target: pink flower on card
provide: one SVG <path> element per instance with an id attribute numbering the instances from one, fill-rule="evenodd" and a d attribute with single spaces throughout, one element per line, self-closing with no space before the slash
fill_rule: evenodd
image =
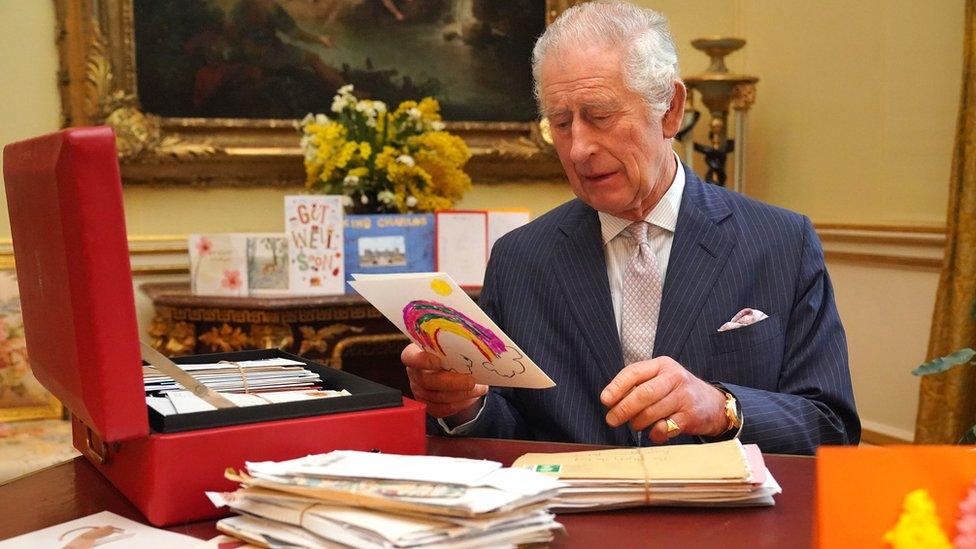
<path id="1" fill-rule="evenodd" d="M 240 271 L 235 269 L 236 270 L 225 270 L 223 278 L 221 281 L 221 286 L 229 290 L 237 290 L 241 288 L 242 282 Z"/>
<path id="2" fill-rule="evenodd" d="M 209 238 L 205 237 L 201 237 L 198 241 L 196 245 L 197 251 L 200 256 L 203 256 L 209 254 L 213 247 L 213 243 Z"/>

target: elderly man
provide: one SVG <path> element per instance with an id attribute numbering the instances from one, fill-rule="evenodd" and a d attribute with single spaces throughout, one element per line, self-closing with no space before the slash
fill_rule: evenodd
<path id="1" fill-rule="evenodd" d="M 541 111 L 550 120 L 555 147 L 576 198 L 499 240 L 492 252 L 479 305 L 558 385 L 548 390 L 486 388 L 466 376 L 438 369 L 438 357 L 410 344 L 402 355 L 415 397 L 428 405 L 433 427 L 448 434 L 624 445 L 719 440 L 738 436 L 744 443 L 758 443 L 765 452 L 813 453 L 819 444 L 855 444 L 861 437 L 847 362 L 846 342 L 818 238 L 807 218 L 704 183 L 672 153 L 671 141 L 680 127 L 686 90 L 678 76 L 677 55 L 665 20 L 660 14 L 623 3 L 585 3 L 565 11 L 536 43 L 532 68 Z"/>

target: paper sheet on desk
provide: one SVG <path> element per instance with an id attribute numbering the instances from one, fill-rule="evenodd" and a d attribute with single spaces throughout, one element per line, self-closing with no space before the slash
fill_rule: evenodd
<path id="1" fill-rule="evenodd" d="M 391 275 L 372 275 L 352 274 L 354 280 L 348 283 L 355 289 L 416 344 L 428 351 L 442 357 L 444 369 L 472 375 L 477 383 L 503 387 L 546 388 L 555 386 L 554 382 L 495 324 L 446 273 L 404 273 Z"/>
<path id="2" fill-rule="evenodd" d="M 74 541 L 83 544 L 87 539 L 94 545 L 106 545 L 112 547 L 174 548 L 174 549 L 199 547 L 201 540 L 192 537 L 147 526 L 107 511 L 102 512 L 5 540 L 0 542 L 0 549 L 19 549 L 63 547 Z"/>

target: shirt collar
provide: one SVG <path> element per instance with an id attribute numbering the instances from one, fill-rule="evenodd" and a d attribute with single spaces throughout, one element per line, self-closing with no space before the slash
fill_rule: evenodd
<path id="1" fill-rule="evenodd" d="M 673 233 L 675 229 L 680 205 L 685 185 L 685 175 L 683 167 L 676 153 L 673 153 L 677 164 L 675 175 L 670 187 L 657 204 L 647 215 L 644 220 L 649 223 Z M 623 219 L 601 211 L 598 213 L 601 226 L 601 230 L 604 246 L 608 243 L 631 224 L 631 220 Z"/>

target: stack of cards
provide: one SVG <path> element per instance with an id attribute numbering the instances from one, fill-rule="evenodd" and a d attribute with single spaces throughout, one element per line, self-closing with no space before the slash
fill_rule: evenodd
<path id="1" fill-rule="evenodd" d="M 188 372 L 206 386 L 219 392 L 238 406 L 249 406 L 348 395 L 348 391 L 335 391 L 322 388 L 320 375 L 305 368 L 303 362 L 282 358 L 203 364 L 184 364 L 179 367 Z M 147 365 L 143 367 L 144 383 L 148 405 L 164 415 L 212 410 L 216 408 L 181 387 L 170 377 Z"/>
<path id="2" fill-rule="evenodd" d="M 247 463 L 247 474 L 228 471 L 227 478 L 242 483 L 237 492 L 206 494 L 216 506 L 228 506 L 241 515 L 217 522 L 219 531 L 261 546 L 326 547 L 340 546 L 385 548 L 422 546 L 443 548 L 500 547 L 549 542 L 562 527 L 546 509 L 562 484 L 549 477 L 528 470 L 507 468 L 493 461 L 431 456 L 414 456 L 347 451 L 337 451 L 287 461 Z"/>

